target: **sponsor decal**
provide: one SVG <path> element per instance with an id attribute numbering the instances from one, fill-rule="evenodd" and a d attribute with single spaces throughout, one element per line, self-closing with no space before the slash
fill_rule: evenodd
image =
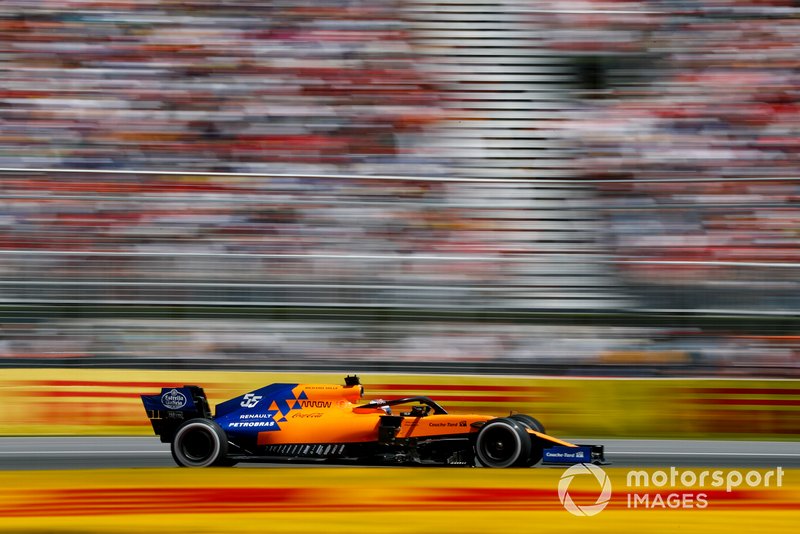
<path id="1" fill-rule="evenodd" d="M 267 428 L 276 426 L 275 421 L 250 421 L 232 422 L 228 423 L 228 428 Z"/>
<path id="2" fill-rule="evenodd" d="M 239 419 L 269 419 L 273 416 L 269 413 L 260 413 L 256 414 L 240 414 Z"/>
<path id="3" fill-rule="evenodd" d="M 333 405 L 331 401 L 322 401 L 304 400 L 299 401 L 302 408 L 329 408 Z"/>
<path id="4" fill-rule="evenodd" d="M 576 447 L 554 446 L 543 451 L 543 461 L 553 463 L 582 463 L 591 461 L 591 447 Z"/>
<path id="5" fill-rule="evenodd" d="M 319 418 L 323 416 L 323 413 L 319 412 L 308 413 L 300 412 L 296 412 L 290 417 L 293 418 Z"/>
<path id="6" fill-rule="evenodd" d="M 240 406 L 248 408 L 252 408 L 256 406 L 262 398 L 262 396 L 259 396 L 252 393 L 248 393 L 243 396 L 243 400 L 240 404 Z"/>
<path id="7" fill-rule="evenodd" d="M 161 402 L 166 408 L 173 409 L 179 409 L 184 407 L 187 403 L 187 397 L 175 388 L 174 387 L 171 391 L 164 393 L 161 397 Z"/>
<path id="8" fill-rule="evenodd" d="M 429 422 L 427 426 L 434 427 L 448 427 L 452 428 L 465 427 L 467 426 L 466 421 L 461 421 L 459 422 Z"/>

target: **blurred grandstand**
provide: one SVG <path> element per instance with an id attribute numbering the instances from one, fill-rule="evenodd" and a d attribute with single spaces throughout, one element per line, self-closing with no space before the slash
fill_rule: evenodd
<path id="1" fill-rule="evenodd" d="M 272 2 L 71 1 L 52 2 L 9 0 L 0 15 L 0 254 L 0 364 L 351 369 L 603 374 L 795 376 L 800 373 L 800 337 L 795 335 L 800 304 L 800 130 L 796 32 L 800 11 L 787 2 L 578 1 L 570 2 L 455 0 Z"/>

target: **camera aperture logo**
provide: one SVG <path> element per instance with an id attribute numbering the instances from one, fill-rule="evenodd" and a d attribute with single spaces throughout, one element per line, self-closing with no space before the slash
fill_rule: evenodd
<path id="1" fill-rule="evenodd" d="M 558 496 L 564 508 L 572 514 L 578 516 L 593 516 L 599 513 L 607 506 L 611 499 L 612 492 L 612 488 L 610 479 L 603 469 L 593 464 L 577 464 L 568 468 L 561 476 L 558 487 Z M 577 505 L 573 500 L 569 493 L 569 488 L 574 478 L 578 476 L 585 476 L 590 475 L 594 477 L 598 483 L 600 488 L 598 497 L 594 505 Z"/>

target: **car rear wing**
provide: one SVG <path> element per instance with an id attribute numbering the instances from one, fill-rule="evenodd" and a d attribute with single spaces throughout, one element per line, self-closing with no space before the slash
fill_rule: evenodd
<path id="1" fill-rule="evenodd" d="M 156 395 L 141 395 L 142 402 L 155 434 L 159 436 L 162 442 L 171 442 L 174 433 L 178 426 L 187 420 L 195 418 L 211 418 L 211 411 L 203 389 L 199 386 L 185 385 L 181 387 L 163 387 L 161 393 Z"/>

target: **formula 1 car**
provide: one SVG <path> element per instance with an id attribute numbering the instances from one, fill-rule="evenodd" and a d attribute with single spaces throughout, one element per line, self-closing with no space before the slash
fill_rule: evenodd
<path id="1" fill-rule="evenodd" d="M 379 465 L 396 464 L 484 466 L 498 468 L 517 466 L 528 467 L 538 463 L 549 464 L 604 463 L 603 446 L 575 445 L 546 434 L 540 422 L 528 415 L 514 414 L 507 417 L 450 414 L 429 397 L 415 396 L 392 400 L 376 400 L 360 403 L 365 391 L 357 376 L 347 376 L 344 385 L 275 383 L 252 391 L 217 405 L 213 417 L 202 387 L 190 385 L 162 388 L 161 394 L 140 396 L 155 433 L 163 442 L 171 444 L 172 455 L 177 465 L 187 467 L 232 466 L 239 462 L 314 461 Z M 394 412 L 404 406 L 404 411 Z"/>

